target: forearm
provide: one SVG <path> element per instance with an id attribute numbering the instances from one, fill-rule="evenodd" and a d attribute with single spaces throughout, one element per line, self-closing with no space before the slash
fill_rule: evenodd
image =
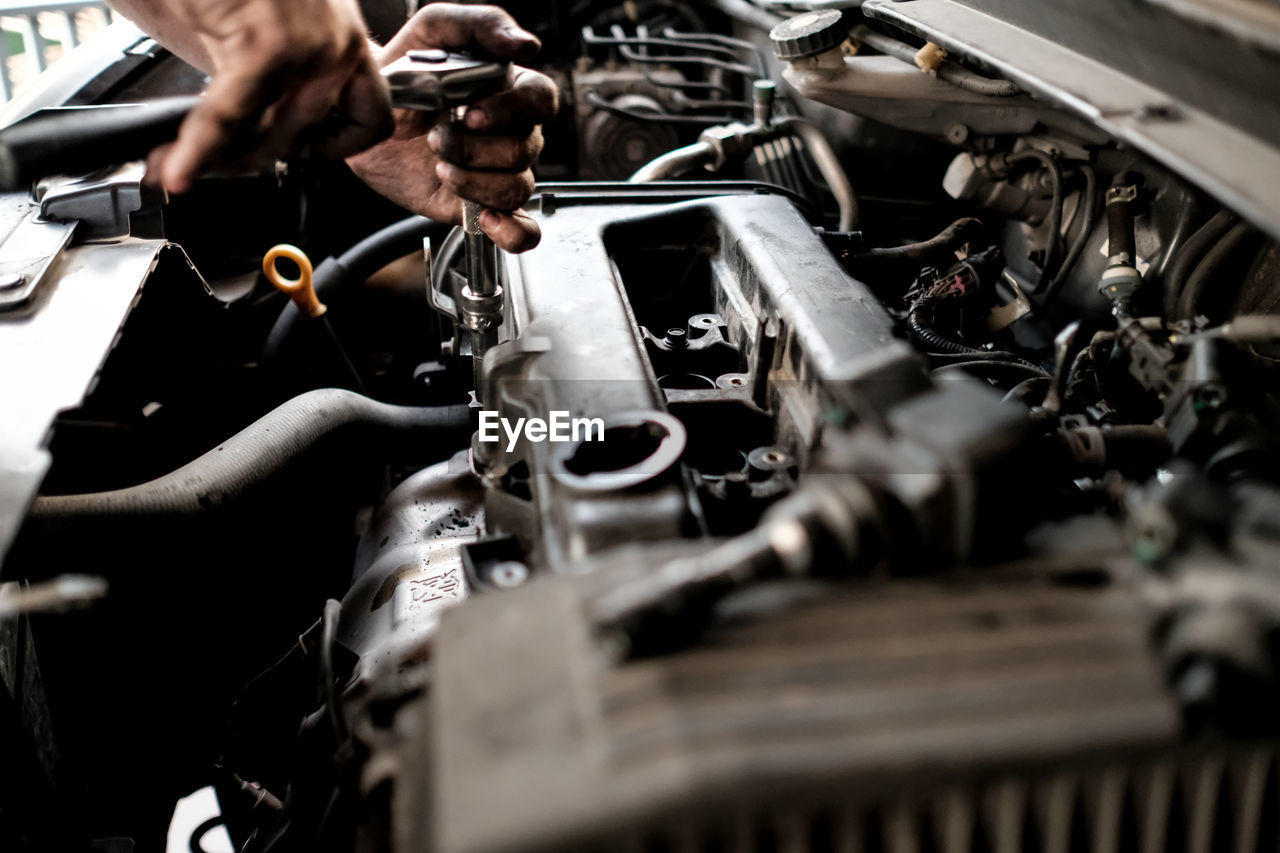
<path id="1" fill-rule="evenodd" d="M 207 73 L 212 73 L 214 69 L 208 52 L 198 33 L 193 30 L 181 10 L 177 0 L 110 0 L 111 6 L 166 48 L 187 62 Z"/>

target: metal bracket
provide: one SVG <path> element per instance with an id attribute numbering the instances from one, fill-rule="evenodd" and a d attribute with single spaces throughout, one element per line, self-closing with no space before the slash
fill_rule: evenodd
<path id="1" fill-rule="evenodd" d="M 45 221 L 39 218 L 38 211 L 33 209 L 18 225 L 0 247 L 0 311 L 15 309 L 27 303 L 31 298 L 53 262 L 69 243 L 78 224 L 74 221 L 66 222 Z"/>
<path id="2" fill-rule="evenodd" d="M 80 236 L 82 240 L 102 241 L 123 238 L 132 234 L 130 215 L 143 206 L 142 179 L 145 173 L 145 164 L 135 163 L 107 173 L 98 172 L 88 176 L 42 182 L 37 191 L 41 218 L 48 220 L 77 220 L 81 222 Z"/>

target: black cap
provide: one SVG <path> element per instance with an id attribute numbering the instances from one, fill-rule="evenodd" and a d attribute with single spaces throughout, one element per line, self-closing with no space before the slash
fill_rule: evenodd
<path id="1" fill-rule="evenodd" d="M 823 53 L 839 45 L 846 38 L 847 28 L 840 23 L 844 13 L 838 10 L 831 9 L 805 13 L 785 20 L 773 28 L 770 33 L 775 55 L 781 60 L 791 60 Z"/>

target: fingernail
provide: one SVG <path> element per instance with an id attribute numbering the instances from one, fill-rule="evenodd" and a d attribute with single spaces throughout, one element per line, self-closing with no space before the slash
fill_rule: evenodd
<path id="1" fill-rule="evenodd" d="M 436 175 L 441 181 L 446 182 L 449 180 L 451 169 L 447 163 L 442 160 L 437 162 L 435 169 Z"/>
<path id="2" fill-rule="evenodd" d="M 467 127 L 473 130 L 483 130 L 488 124 L 488 116 L 482 109 L 476 108 L 471 108 L 466 113 L 464 119 Z"/>
<path id="3" fill-rule="evenodd" d="M 495 228 L 500 224 L 501 220 L 497 213 L 489 209 L 485 209 L 481 214 L 480 219 L 480 223 L 482 227 L 490 229 Z"/>
<path id="4" fill-rule="evenodd" d="M 442 148 L 441 135 L 439 129 L 432 129 L 427 136 L 427 144 L 429 149 L 434 153 L 439 154 Z"/>

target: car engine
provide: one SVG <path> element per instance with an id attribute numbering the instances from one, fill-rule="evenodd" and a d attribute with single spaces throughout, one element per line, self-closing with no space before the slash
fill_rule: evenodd
<path id="1" fill-rule="evenodd" d="M 206 80 L 125 21 L 75 52 L 2 115 L 0 249 L 0 850 L 163 850 L 177 799 L 212 785 L 220 809 L 179 845 L 197 852 L 220 826 L 238 851 L 946 851 L 1262 851 L 1280 847 L 1280 137 L 1273 77 L 1280 68 L 1280 10 L 1265 0 L 1022 3 L 1011 0 L 608 0 L 511 7 L 546 45 L 539 61 L 563 93 L 527 210 L 544 232 L 536 250 L 480 258 L 466 231 L 412 216 L 364 188 L 342 164 L 302 156 L 265 173 L 210 177 L 173 199 L 144 184 L 138 158 L 174 128 Z M 322 306 L 307 312 L 268 280 L 310 281 Z"/>

